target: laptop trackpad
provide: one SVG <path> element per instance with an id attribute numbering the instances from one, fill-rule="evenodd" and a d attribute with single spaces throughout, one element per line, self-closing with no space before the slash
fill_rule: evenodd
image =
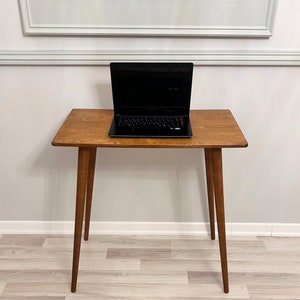
<path id="1" fill-rule="evenodd" d="M 155 128 L 132 128 L 131 134 L 132 134 L 136 136 L 159 136 L 159 129 Z"/>

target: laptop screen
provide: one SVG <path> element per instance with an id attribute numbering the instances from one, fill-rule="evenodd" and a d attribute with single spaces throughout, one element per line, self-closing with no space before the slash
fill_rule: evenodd
<path id="1" fill-rule="evenodd" d="M 193 63 L 111 63 L 111 75 L 114 109 L 116 114 L 149 114 L 152 110 L 154 114 L 165 115 L 177 113 L 189 115 L 192 80 Z"/>

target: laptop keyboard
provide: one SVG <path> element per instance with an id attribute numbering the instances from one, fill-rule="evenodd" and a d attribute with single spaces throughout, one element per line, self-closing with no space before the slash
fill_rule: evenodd
<path id="1" fill-rule="evenodd" d="M 184 127 L 183 117 L 181 116 L 120 116 L 119 119 L 118 126 L 123 127 L 144 128 L 161 128 L 175 130 L 179 130 Z"/>

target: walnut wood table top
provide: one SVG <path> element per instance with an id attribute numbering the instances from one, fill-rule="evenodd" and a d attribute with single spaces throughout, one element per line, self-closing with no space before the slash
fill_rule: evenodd
<path id="1" fill-rule="evenodd" d="M 230 110 L 191 110 L 190 114 L 191 124 L 194 135 L 190 138 L 122 138 L 110 137 L 108 134 L 113 116 L 113 110 L 103 109 L 73 109 L 68 116 L 58 132 L 52 142 L 53 146 L 90 147 L 119 147 L 176 148 L 220 148 L 243 147 L 247 147 L 247 141 L 239 127 Z"/>

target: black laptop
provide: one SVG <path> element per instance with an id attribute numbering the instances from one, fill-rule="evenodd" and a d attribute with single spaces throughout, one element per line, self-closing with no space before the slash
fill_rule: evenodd
<path id="1" fill-rule="evenodd" d="M 193 63 L 134 63 L 116 62 L 110 64 L 112 90 L 114 110 L 114 116 L 109 133 L 110 137 L 192 137 L 192 131 L 189 116 L 193 69 Z"/>

